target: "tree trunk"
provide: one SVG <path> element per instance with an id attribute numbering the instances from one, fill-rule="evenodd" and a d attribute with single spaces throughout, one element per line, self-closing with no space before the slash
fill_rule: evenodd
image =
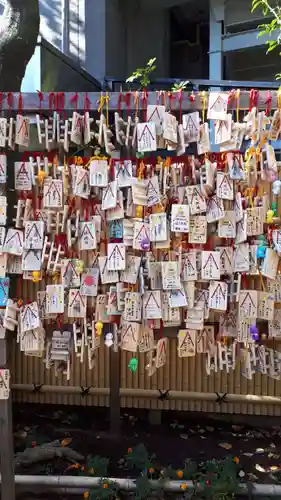
<path id="1" fill-rule="evenodd" d="M 26 67 L 34 52 L 36 45 L 39 32 L 40 21 L 39 4 L 39 0 L 6 0 L 6 6 L 1 20 L 0 33 L 0 91 L 5 92 L 20 92 L 22 80 L 25 74 Z"/>

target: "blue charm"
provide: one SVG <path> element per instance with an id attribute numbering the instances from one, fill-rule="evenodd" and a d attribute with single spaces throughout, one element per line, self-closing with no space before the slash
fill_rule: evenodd
<path id="1" fill-rule="evenodd" d="M 4 277 L 0 278 L 0 307 L 3 307 L 7 305 L 7 302 L 9 294 L 9 289 L 10 281 L 9 277 Z"/>
<path id="2" fill-rule="evenodd" d="M 266 258 L 265 257 L 266 251 L 266 247 L 262 246 L 261 246 L 257 248 L 256 255 L 258 259 Z"/>

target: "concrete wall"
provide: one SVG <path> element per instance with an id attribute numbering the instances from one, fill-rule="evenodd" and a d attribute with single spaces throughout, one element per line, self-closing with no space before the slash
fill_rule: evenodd
<path id="1" fill-rule="evenodd" d="M 62 0 L 39 0 L 40 8 L 41 21 L 40 26 L 40 34 L 48 41 L 54 45 L 57 49 L 62 50 L 63 38 L 63 25 L 62 4 Z"/>
<path id="2" fill-rule="evenodd" d="M 169 28 L 168 9 L 154 9 L 151 13 L 142 10 L 140 2 L 133 2 L 129 0 L 64 0 L 40 0 L 41 26 L 40 31 L 42 36 L 59 49 L 79 62 L 91 75 L 101 79 L 106 75 L 121 78 L 128 77 L 137 66 L 144 66 L 151 57 L 157 57 L 157 76 L 168 76 L 169 56 Z M 65 3 L 65 9 L 61 8 Z"/>
<path id="3" fill-rule="evenodd" d="M 156 76 L 168 76 L 169 56 L 169 22 L 167 9 L 160 9 L 149 13 L 143 11 L 138 2 L 119 0 L 95 0 L 95 8 L 86 0 L 85 28 L 86 32 L 86 48 L 85 69 L 97 78 L 101 78 L 105 75 L 122 79 L 126 78 L 138 67 L 143 67 L 151 57 L 157 57 L 157 67 Z"/>

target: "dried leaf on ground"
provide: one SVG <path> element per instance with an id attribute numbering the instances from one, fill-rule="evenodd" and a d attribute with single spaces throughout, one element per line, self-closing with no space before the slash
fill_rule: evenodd
<path id="1" fill-rule="evenodd" d="M 264 472 L 263 473 L 267 471 L 261 466 L 262 465 L 256 464 L 255 467 L 256 470 L 260 472 Z"/>
<path id="2" fill-rule="evenodd" d="M 220 443 L 219 446 L 227 450 L 230 450 L 232 447 L 233 446 L 229 443 Z"/>
<path id="3" fill-rule="evenodd" d="M 72 438 L 64 438 L 61 442 L 61 446 L 64 447 L 68 446 L 72 441 Z"/>

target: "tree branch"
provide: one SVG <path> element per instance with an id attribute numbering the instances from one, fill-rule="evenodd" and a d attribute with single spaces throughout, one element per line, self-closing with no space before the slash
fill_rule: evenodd
<path id="1" fill-rule="evenodd" d="M 40 21 L 39 4 L 39 0 L 6 0 L 6 4 L 0 28 L 0 91 L 5 92 L 19 92 L 21 87 L 22 80 L 25 74 L 26 67 L 34 52 L 36 45 L 39 32 Z"/>
<path id="2" fill-rule="evenodd" d="M 28 448 L 22 452 L 20 452 L 15 455 L 14 462 L 15 468 L 17 467 L 29 465 L 41 461 L 46 461 L 54 459 L 56 457 L 62 457 L 72 462 L 76 463 L 80 463 L 84 460 L 83 456 L 70 448 L 62 446 L 60 440 L 56 440 L 33 448 Z"/>

